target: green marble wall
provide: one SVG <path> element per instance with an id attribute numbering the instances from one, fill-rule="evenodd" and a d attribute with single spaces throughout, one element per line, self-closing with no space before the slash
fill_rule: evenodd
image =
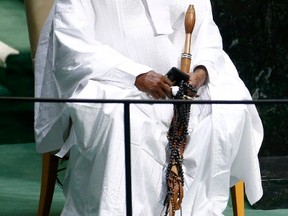
<path id="1" fill-rule="evenodd" d="M 219 28 L 223 38 L 224 48 L 231 58 L 239 71 L 240 76 L 246 84 L 254 99 L 287 99 L 288 95 L 288 64 L 286 64 L 288 59 L 288 33 L 286 29 L 288 25 L 288 1 L 284 0 L 212 0 L 214 19 Z M 288 155 L 288 134 L 287 130 L 288 120 L 288 104 L 286 105 L 258 105 L 257 107 L 263 122 L 265 134 L 263 144 L 260 152 L 260 156 L 284 156 Z"/>

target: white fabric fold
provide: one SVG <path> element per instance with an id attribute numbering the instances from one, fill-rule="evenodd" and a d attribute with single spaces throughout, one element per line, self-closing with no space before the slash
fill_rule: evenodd
<path id="1" fill-rule="evenodd" d="M 171 26 L 170 19 L 169 5 L 167 0 L 146 0 L 149 10 L 150 15 L 154 25 L 156 33 L 160 35 L 161 34 L 171 34 L 173 31 Z"/>

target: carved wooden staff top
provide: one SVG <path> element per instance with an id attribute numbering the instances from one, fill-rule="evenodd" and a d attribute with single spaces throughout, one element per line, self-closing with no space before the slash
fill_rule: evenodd
<path id="1" fill-rule="evenodd" d="M 193 5 L 189 5 L 189 6 L 186 13 L 185 20 L 185 30 L 186 34 L 185 41 L 184 50 L 181 57 L 181 71 L 188 73 L 190 72 L 191 58 L 192 57 L 191 52 L 191 42 L 192 34 L 195 24 L 195 12 L 194 7 Z"/>

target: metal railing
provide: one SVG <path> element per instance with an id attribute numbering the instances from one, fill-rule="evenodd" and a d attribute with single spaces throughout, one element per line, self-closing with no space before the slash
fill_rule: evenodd
<path id="1" fill-rule="evenodd" d="M 65 99 L 45 98 L 23 97 L 0 97 L 0 102 L 18 102 L 18 103 L 25 102 L 29 102 L 33 103 L 37 102 L 48 103 L 108 103 L 112 104 L 119 103 L 123 104 L 124 108 L 124 145 L 125 171 L 126 193 L 126 216 L 132 216 L 133 211 L 132 202 L 132 192 L 131 169 L 131 155 L 130 140 L 131 136 L 130 131 L 130 104 L 182 104 L 187 103 L 192 105 L 195 104 L 229 104 L 233 105 L 238 104 L 252 104 L 256 105 L 279 104 L 288 104 L 288 99 L 275 99 L 253 100 L 169 100 L 138 100 L 102 99 Z"/>

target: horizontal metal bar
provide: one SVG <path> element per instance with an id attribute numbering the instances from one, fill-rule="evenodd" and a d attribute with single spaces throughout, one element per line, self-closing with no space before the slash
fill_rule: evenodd
<path id="1" fill-rule="evenodd" d="M 185 103 L 194 104 L 260 104 L 288 104 L 288 99 L 269 99 L 249 100 L 178 100 L 174 99 L 152 100 L 154 99 L 148 100 L 118 99 L 83 99 L 65 98 L 61 99 L 53 98 L 45 98 L 25 97 L 0 97 L 0 103 L 3 102 L 31 102 L 54 103 L 111 103 L 134 104 L 181 104 Z"/>

